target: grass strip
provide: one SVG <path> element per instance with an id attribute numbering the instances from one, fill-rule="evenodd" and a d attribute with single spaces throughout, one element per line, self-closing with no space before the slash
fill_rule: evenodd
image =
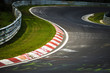
<path id="1" fill-rule="evenodd" d="M 4 27 L 10 24 L 15 20 L 15 16 L 14 15 L 11 11 L 6 11 L 8 12 L 4 11 L 0 11 L 0 28 Z"/>
<path id="2" fill-rule="evenodd" d="M 55 33 L 56 32 L 54 27 L 48 22 L 40 19 L 34 16 L 28 11 L 30 7 L 33 7 L 31 6 L 23 6 L 19 7 L 19 8 L 23 15 L 22 24 L 21 28 L 20 30 L 14 38 L 8 42 L 0 46 L 0 59 L 10 58 L 13 57 L 29 52 L 39 48 L 44 45 L 48 42 L 54 37 Z"/>
<path id="3" fill-rule="evenodd" d="M 91 15 L 88 19 L 91 21 L 96 23 L 100 23 L 100 20 L 102 20 L 104 15 L 104 13 L 102 12 L 100 13 L 95 13 L 92 17 Z"/>
<path id="4" fill-rule="evenodd" d="M 104 12 L 99 12 L 101 13 L 95 13 L 92 17 L 91 15 L 88 19 L 93 22 L 106 25 L 110 25 L 110 24 L 101 23 L 100 20 L 103 20 L 104 14 Z"/>

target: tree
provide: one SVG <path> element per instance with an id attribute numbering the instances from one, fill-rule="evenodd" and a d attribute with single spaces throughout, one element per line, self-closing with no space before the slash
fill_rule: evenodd
<path id="1" fill-rule="evenodd" d="M 0 9 L 1 11 L 4 10 L 5 3 L 4 0 L 1 0 L 0 5 Z"/>
<path id="2" fill-rule="evenodd" d="M 12 9 L 11 6 L 11 4 L 7 4 L 6 5 L 5 0 L 0 0 L 0 11 L 8 11 Z"/>
<path id="3" fill-rule="evenodd" d="M 63 0 L 66 1 L 81 1 L 92 2 L 97 2 L 106 3 L 110 3 L 110 0 Z"/>

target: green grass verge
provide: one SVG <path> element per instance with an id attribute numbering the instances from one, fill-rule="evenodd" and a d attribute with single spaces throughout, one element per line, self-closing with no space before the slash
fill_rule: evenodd
<path id="1" fill-rule="evenodd" d="M 101 23 L 100 20 L 103 20 L 104 12 L 100 12 L 102 13 L 95 13 L 94 16 L 90 16 L 88 19 L 93 22 L 106 25 L 110 25 L 110 24 Z"/>
<path id="2" fill-rule="evenodd" d="M 4 27 L 12 23 L 15 19 L 15 18 L 12 12 L 10 11 L 6 12 L 4 11 L 0 11 L 0 28 Z"/>
<path id="3" fill-rule="evenodd" d="M 102 13 L 95 13 L 94 16 L 90 16 L 88 19 L 93 22 L 98 23 L 100 23 L 100 20 L 102 20 L 104 15 L 103 11 Z"/>
<path id="4" fill-rule="evenodd" d="M 44 45 L 48 42 L 54 37 L 55 33 L 56 32 L 54 27 L 48 22 L 40 19 L 36 17 L 29 13 L 29 11 L 28 11 L 30 7 L 33 7 L 31 6 L 23 6 L 19 7 L 19 8 L 23 15 L 22 24 L 21 28 L 20 30 L 14 38 L 8 42 L 0 46 L 0 59 L 15 57 L 16 56 L 29 52 L 39 48 Z"/>

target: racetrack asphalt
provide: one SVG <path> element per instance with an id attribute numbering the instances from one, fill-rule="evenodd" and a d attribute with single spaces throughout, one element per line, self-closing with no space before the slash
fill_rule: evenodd
<path id="1" fill-rule="evenodd" d="M 38 8 L 33 8 L 32 11 L 35 14 L 41 17 L 56 23 L 62 27 L 67 31 L 69 35 L 69 39 L 67 43 L 62 49 L 55 53 L 51 55 L 44 58 L 27 63 L 1 69 L 0 68 L 0 73 L 39 73 L 61 73 L 110 73 L 110 54 L 109 56 L 110 48 L 110 27 L 102 25 L 100 25 L 83 21 L 81 18 L 84 15 L 99 12 L 103 12 L 110 11 L 110 8 L 104 7 L 36 7 Z"/>

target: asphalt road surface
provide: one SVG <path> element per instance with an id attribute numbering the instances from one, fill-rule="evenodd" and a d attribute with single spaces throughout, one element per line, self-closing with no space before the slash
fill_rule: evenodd
<path id="1" fill-rule="evenodd" d="M 83 21 L 81 18 L 83 15 L 93 13 L 99 12 L 103 12 L 110 11 L 110 8 L 100 7 L 40 7 L 32 9 L 32 12 L 39 16 L 54 22 L 58 24 L 62 27 L 67 31 L 69 35 L 69 39 L 67 43 L 62 49 L 55 53 L 51 55 L 44 58 L 27 63 L 1 69 L 0 68 L 0 73 L 110 73 L 110 27 L 105 26 L 91 23 Z"/>

